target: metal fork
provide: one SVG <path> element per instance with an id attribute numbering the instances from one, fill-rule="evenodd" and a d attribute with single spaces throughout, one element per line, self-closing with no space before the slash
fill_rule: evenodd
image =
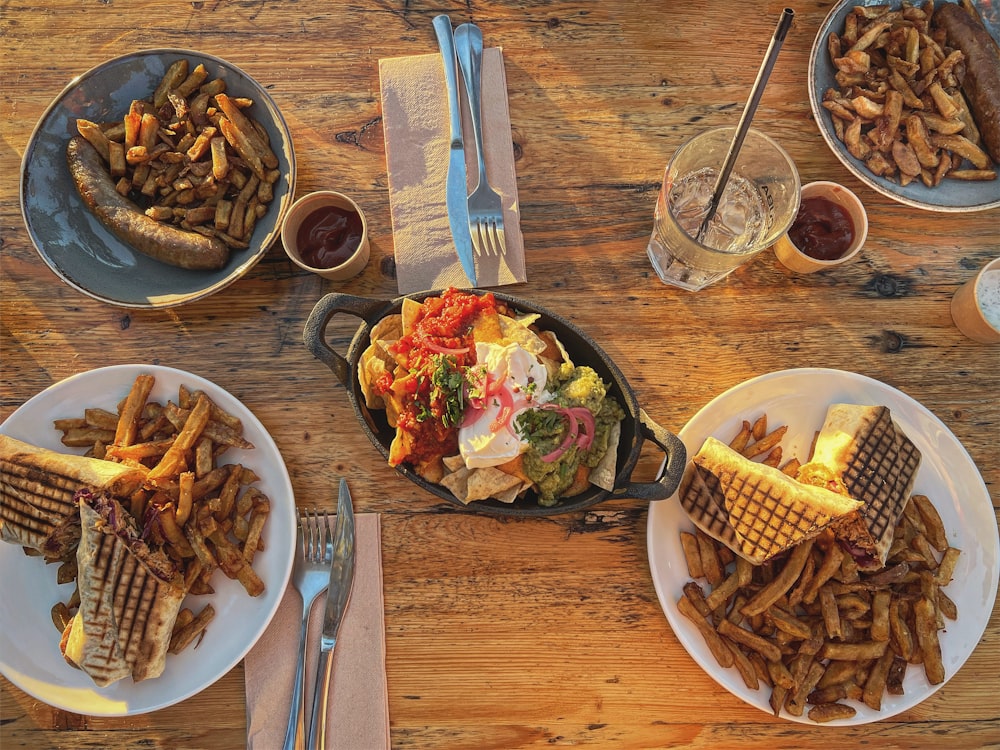
<path id="1" fill-rule="evenodd" d="M 316 598 L 327 588 L 333 557 L 333 537 L 328 514 L 308 509 L 302 514 L 297 509 L 297 547 L 300 553 L 295 559 L 293 571 L 293 584 L 303 598 L 303 614 L 295 679 L 287 728 L 283 746 L 284 750 L 297 750 L 305 746 L 306 735 L 304 703 L 305 669 L 308 624 L 311 607 Z"/>
<path id="2" fill-rule="evenodd" d="M 502 198 L 490 186 L 486 174 L 481 115 L 481 69 L 483 48 L 482 33 L 475 24 L 461 24 L 455 31 L 454 35 L 459 66 L 463 76 L 472 122 L 478 165 L 478 185 L 468 199 L 470 232 L 477 255 L 501 255 L 506 252 Z"/>

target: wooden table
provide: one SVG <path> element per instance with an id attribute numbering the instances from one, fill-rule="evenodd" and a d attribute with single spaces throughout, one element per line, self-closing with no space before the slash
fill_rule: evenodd
<path id="1" fill-rule="evenodd" d="M 197 372 L 231 391 L 261 418 L 285 456 L 298 501 L 334 507 L 332 476 L 348 474 L 358 510 L 382 513 L 388 682 L 394 748 L 616 747 L 853 747 L 873 741 L 889 746 L 969 748 L 1000 744 L 1000 616 L 995 608 L 985 636 L 959 674 L 921 705 L 877 724 L 852 728 L 804 726 L 772 718 L 720 689 L 679 645 L 657 601 L 646 558 L 646 505 L 628 500 L 543 520 L 500 520 L 444 505 L 391 471 L 361 433 L 344 391 L 300 343 L 303 321 L 321 295 L 335 290 L 386 298 L 396 294 L 378 75 L 379 58 L 436 51 L 430 20 L 441 11 L 480 24 L 488 44 L 504 46 L 529 279 L 525 286 L 504 288 L 573 319 L 617 361 L 653 419 L 676 432 L 712 397 L 749 378 L 781 368 L 830 367 L 862 373 L 899 388 L 928 407 L 955 433 L 980 468 L 996 508 L 1000 498 L 1000 359 L 997 348 L 975 344 L 956 331 L 948 311 L 951 296 L 1000 246 L 1000 210 L 953 215 L 914 210 L 884 198 L 855 179 L 828 150 L 809 111 L 806 77 L 809 49 L 831 3 L 803 0 L 754 122 L 790 151 L 804 180 L 837 180 L 861 195 L 870 215 L 870 234 L 861 260 L 832 272 L 803 277 L 784 270 L 769 251 L 708 291 L 689 293 L 660 284 L 644 254 L 659 181 L 670 154 L 693 132 L 736 121 L 783 3 L 526 2 L 454 3 L 284 1 L 237 3 L 137 0 L 127 3 L 15 2 L 1 3 L 3 109 L 0 172 L 2 355 L 1 418 L 47 386 L 76 373 L 114 363 L 151 362 Z M 18 194 L 19 163 L 38 117 L 71 78 L 110 57 L 152 46 L 192 48 L 226 58 L 265 84 L 290 124 L 299 161 L 298 194 L 321 188 L 346 190 L 364 206 L 372 237 L 372 260 L 363 275 L 348 283 L 326 282 L 296 269 L 276 245 L 245 279 L 206 300 L 165 311 L 129 311 L 93 301 L 60 282 L 39 258 L 22 223 Z M 11 747 L 242 747 L 245 741 L 243 665 L 199 695 L 151 715 L 101 720 L 54 710 L 2 681 L 0 745 Z M 652 478 L 660 458 L 650 451 L 634 476 Z"/>

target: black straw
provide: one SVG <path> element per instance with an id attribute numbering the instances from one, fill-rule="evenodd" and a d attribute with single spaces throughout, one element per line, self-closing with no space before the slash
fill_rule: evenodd
<path id="1" fill-rule="evenodd" d="M 724 163 L 715 185 L 708 211 L 702 222 L 696 237 L 696 241 L 701 241 L 708 225 L 716 213 L 730 175 L 764 90 L 767 81 L 794 16 L 793 8 L 784 8 L 773 35 L 750 96 L 746 104 Z"/>

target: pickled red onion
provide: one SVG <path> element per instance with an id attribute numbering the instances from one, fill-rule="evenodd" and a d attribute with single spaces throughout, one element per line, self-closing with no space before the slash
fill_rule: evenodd
<path id="1" fill-rule="evenodd" d="M 595 429 L 595 422 L 593 414 L 585 407 L 564 407 L 551 403 L 546 403 L 539 408 L 556 411 L 566 417 L 568 424 L 567 435 L 559 446 L 549 453 L 541 457 L 542 462 L 549 463 L 556 460 L 574 443 L 581 449 L 586 450 L 592 445 Z M 583 423 L 581 431 L 579 422 Z"/>
<path id="2" fill-rule="evenodd" d="M 446 347 L 426 339 L 422 341 L 422 345 L 427 349 L 435 353 L 456 355 L 466 353 L 470 351 L 470 347 Z"/>
<path id="3" fill-rule="evenodd" d="M 511 420 L 514 414 L 521 409 L 527 406 L 527 400 L 523 397 L 515 399 L 513 394 L 508 387 L 504 387 L 498 392 L 500 403 L 500 409 L 495 420 L 491 423 L 490 428 L 491 432 L 496 433 L 503 429 L 508 428 Z"/>

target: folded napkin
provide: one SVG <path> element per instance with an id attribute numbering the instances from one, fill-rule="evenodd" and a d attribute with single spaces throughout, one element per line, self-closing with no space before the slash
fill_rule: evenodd
<path id="1" fill-rule="evenodd" d="M 339 634 L 334 656 L 332 688 L 328 708 L 328 747 L 349 750 L 381 750 L 390 746 L 386 669 L 379 514 L 363 513 L 356 516 L 355 575 L 349 604 Z M 290 583 L 272 622 L 245 659 L 248 741 L 249 750 L 270 750 L 281 747 L 286 730 L 293 686 L 302 608 L 301 597 Z M 305 716 L 309 719 L 318 655 L 318 645 L 325 607 L 325 597 L 320 595 L 311 611 L 306 669 Z"/>
<path id="2" fill-rule="evenodd" d="M 466 288 L 470 286 L 457 257 L 449 226 L 445 194 L 449 156 L 449 114 L 442 59 L 440 53 L 380 60 L 381 95 L 394 246 L 398 287 L 401 294 L 452 286 Z M 478 286 L 488 287 L 525 282 L 524 249 L 520 225 L 506 80 L 501 49 L 488 47 L 483 53 L 481 102 L 486 170 L 491 187 L 502 196 L 507 252 L 501 257 L 482 255 L 475 258 Z M 463 129 L 470 194 L 477 184 L 477 165 L 473 132 L 465 97 L 460 95 L 463 111 Z"/>

